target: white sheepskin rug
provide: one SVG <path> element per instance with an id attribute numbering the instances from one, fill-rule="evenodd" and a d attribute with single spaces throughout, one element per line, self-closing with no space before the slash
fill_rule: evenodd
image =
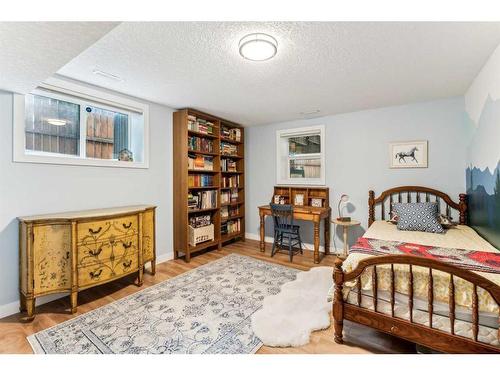
<path id="1" fill-rule="evenodd" d="M 307 272 L 300 272 L 295 280 L 283 285 L 279 294 L 268 296 L 264 299 L 262 309 L 253 314 L 251 320 L 253 332 L 266 346 L 280 347 L 301 346 L 308 343 L 311 332 L 330 327 L 330 317 L 333 303 L 327 301 L 328 292 L 333 283 L 333 267 L 316 267 Z"/>

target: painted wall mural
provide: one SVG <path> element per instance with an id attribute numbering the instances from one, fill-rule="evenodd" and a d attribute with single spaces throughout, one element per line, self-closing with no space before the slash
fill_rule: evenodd
<path id="1" fill-rule="evenodd" d="M 466 174 L 466 187 L 469 200 L 469 222 L 480 234 L 500 250 L 500 74 L 500 47 L 498 47 L 473 82 L 465 96 L 466 106 L 466 113 L 465 122 L 472 133 L 469 147 Z"/>

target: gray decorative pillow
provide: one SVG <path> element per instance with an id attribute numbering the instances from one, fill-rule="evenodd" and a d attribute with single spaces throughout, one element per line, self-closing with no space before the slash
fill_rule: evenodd
<path id="1" fill-rule="evenodd" d="M 439 221 L 438 203 L 434 202 L 424 202 L 420 203 L 394 203 L 394 210 L 398 217 L 397 229 L 411 231 L 418 231 L 436 233 L 442 233 L 445 231 Z"/>

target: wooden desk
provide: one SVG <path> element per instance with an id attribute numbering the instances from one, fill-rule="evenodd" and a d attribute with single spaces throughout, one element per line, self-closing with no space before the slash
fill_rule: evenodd
<path id="1" fill-rule="evenodd" d="M 314 263 L 319 263 L 320 261 L 319 251 L 320 237 L 320 224 L 323 219 L 324 221 L 325 249 L 325 255 L 330 254 L 330 225 L 331 209 L 330 207 L 324 208 L 319 208 L 308 206 L 294 206 L 294 219 L 301 220 L 312 221 L 314 225 Z M 271 209 L 269 205 L 259 206 L 260 226 L 260 251 L 265 253 L 265 216 L 271 216 Z"/>

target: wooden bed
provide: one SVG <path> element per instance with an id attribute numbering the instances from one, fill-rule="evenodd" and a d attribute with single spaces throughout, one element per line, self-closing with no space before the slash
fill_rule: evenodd
<path id="1" fill-rule="evenodd" d="M 500 353 L 500 327 L 492 329 L 497 341 L 494 345 L 477 340 L 480 327 L 480 315 L 478 299 L 478 291 L 489 293 L 497 308 L 500 304 L 500 286 L 477 273 L 445 262 L 409 255 L 391 255 L 373 256 L 361 260 L 354 269 L 348 272 L 343 267 L 343 261 L 339 258 L 335 261 L 334 275 L 335 289 L 333 301 L 335 340 L 338 344 L 343 344 L 343 321 L 346 320 L 358 323 L 444 353 Z M 390 212 L 390 205 L 394 202 L 438 202 L 442 212 L 458 218 L 459 223 L 465 225 L 467 221 L 467 196 L 460 193 L 459 202 L 454 202 L 447 194 L 430 188 L 415 186 L 403 186 L 386 190 L 376 199 L 373 191 L 369 191 L 369 227 L 375 222 L 377 215 L 382 220 L 388 220 Z M 470 338 L 456 333 L 456 321 L 455 286 L 458 278 L 471 283 L 472 299 L 470 309 Z M 446 274 L 450 281 L 446 292 L 449 297 L 446 316 L 449 321 L 449 332 L 437 328 L 432 324 L 437 320 L 432 310 L 435 305 L 434 296 L 433 271 L 435 275 L 442 272 Z M 414 303 L 414 273 L 417 268 L 428 270 L 427 279 L 428 287 L 426 299 L 426 323 L 416 322 Z M 395 269 L 403 265 L 409 269 L 407 300 L 408 315 L 404 318 L 395 314 L 396 301 L 395 294 Z M 378 290 L 378 275 L 382 266 L 390 276 L 386 310 L 381 312 L 378 295 L 383 292 Z M 361 277 L 367 270 L 371 273 L 370 280 L 371 288 L 369 296 L 363 295 L 361 288 Z M 366 307 L 362 302 L 362 298 L 370 299 L 371 307 Z M 357 290 L 354 298 L 350 298 L 349 292 Z"/>

